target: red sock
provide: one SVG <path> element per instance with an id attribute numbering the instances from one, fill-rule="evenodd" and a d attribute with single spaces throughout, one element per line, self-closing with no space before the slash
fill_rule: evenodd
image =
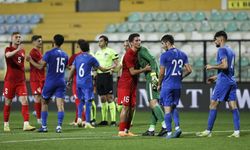
<path id="1" fill-rule="evenodd" d="M 77 98 L 75 101 L 76 111 L 75 118 L 75 122 L 77 122 L 78 116 L 78 110 L 79 100 Z M 77 100 L 78 100 L 78 101 L 77 102 Z"/>
<path id="2" fill-rule="evenodd" d="M 124 122 L 120 122 L 119 127 L 119 131 L 124 131 L 126 127 L 126 124 L 128 123 Z"/>
<path id="3" fill-rule="evenodd" d="M 38 119 L 42 118 L 41 117 L 41 103 L 36 103 L 35 101 L 34 105 L 36 113 L 37 120 Z"/>
<path id="4" fill-rule="evenodd" d="M 86 120 L 85 111 L 83 111 L 82 114 L 82 121 L 85 121 Z"/>
<path id="5" fill-rule="evenodd" d="M 10 111 L 10 105 L 4 105 L 4 111 L 3 109 L 4 113 L 4 122 L 8 122 L 9 121 Z"/>
<path id="6" fill-rule="evenodd" d="M 22 113 L 24 121 L 29 121 L 29 112 L 28 105 L 22 105 Z"/>

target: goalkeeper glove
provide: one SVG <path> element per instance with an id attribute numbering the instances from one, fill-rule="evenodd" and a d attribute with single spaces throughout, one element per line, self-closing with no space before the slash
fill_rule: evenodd
<path id="1" fill-rule="evenodd" d="M 150 73 L 151 79 L 152 88 L 153 90 L 157 90 L 158 83 L 158 79 L 156 74 L 157 73 L 154 72 Z"/>

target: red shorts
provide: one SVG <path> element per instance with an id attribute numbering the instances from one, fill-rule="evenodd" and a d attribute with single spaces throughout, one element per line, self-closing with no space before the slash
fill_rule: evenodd
<path id="1" fill-rule="evenodd" d="M 26 83 L 24 82 L 18 83 L 14 83 L 9 81 L 5 81 L 4 84 L 3 94 L 5 98 L 6 97 L 8 99 L 12 99 L 16 96 L 14 95 L 21 96 L 27 96 L 27 92 Z"/>
<path id="2" fill-rule="evenodd" d="M 117 103 L 119 104 L 123 104 L 125 106 L 129 106 L 133 107 L 136 106 L 136 88 L 127 89 L 119 88 L 118 89 L 118 96 Z"/>
<path id="3" fill-rule="evenodd" d="M 42 90 L 44 85 L 44 81 L 39 82 L 39 81 L 35 82 L 30 82 L 30 84 L 31 90 L 33 95 L 41 95 Z"/>

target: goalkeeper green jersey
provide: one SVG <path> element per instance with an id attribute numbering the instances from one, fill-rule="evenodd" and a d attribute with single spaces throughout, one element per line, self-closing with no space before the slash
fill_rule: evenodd
<path id="1" fill-rule="evenodd" d="M 141 47 L 138 52 L 138 62 L 141 68 L 144 68 L 147 64 L 151 66 L 151 70 L 152 70 L 151 72 L 156 72 L 156 73 L 158 77 L 158 74 L 159 70 L 158 65 L 156 61 L 154 56 L 152 56 L 147 48 L 143 47 Z M 150 73 L 150 72 L 145 72 L 145 76 L 147 81 L 148 79 L 151 80 Z"/>

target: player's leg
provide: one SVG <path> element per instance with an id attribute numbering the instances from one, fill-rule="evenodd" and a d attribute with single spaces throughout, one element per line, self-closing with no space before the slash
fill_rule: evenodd
<path id="1" fill-rule="evenodd" d="M 177 109 L 177 107 L 178 106 L 174 105 L 172 107 L 172 112 L 171 112 L 173 120 L 175 125 L 175 129 L 176 131 L 180 129 L 179 117 L 179 113 Z"/>
<path id="2" fill-rule="evenodd" d="M 41 92 L 43 84 L 41 81 L 41 83 L 39 82 L 30 82 L 30 85 L 33 97 L 34 97 L 34 109 L 36 113 L 37 123 L 40 124 L 41 124 Z"/>
<path id="3" fill-rule="evenodd" d="M 86 110 L 85 108 L 86 112 L 85 110 L 86 119 L 85 128 L 95 128 L 90 124 L 91 118 L 91 112 L 92 100 L 91 100 L 93 96 L 93 89 L 85 89 L 84 92 L 84 99 L 86 100 L 85 102 L 85 106 Z"/>
<path id="4" fill-rule="evenodd" d="M 91 100 L 92 105 L 91 110 L 91 122 L 90 120 L 91 124 L 91 125 L 96 126 L 96 113 L 97 109 L 96 111 L 96 106 L 94 98 Z"/>
<path id="5" fill-rule="evenodd" d="M 116 107 L 115 103 L 113 99 L 113 95 L 112 94 L 108 94 L 107 98 L 108 96 L 108 102 L 111 118 L 111 124 L 110 125 L 112 126 L 116 126 Z"/>
<path id="6" fill-rule="evenodd" d="M 237 88 L 235 84 L 233 87 L 232 85 L 232 87 L 229 94 L 229 105 L 231 109 L 233 116 L 234 129 L 234 133 L 228 137 L 236 137 L 236 138 L 240 137 L 240 116 L 239 111 L 237 106 L 236 95 L 236 88 Z"/>
<path id="7" fill-rule="evenodd" d="M 78 114 L 77 115 L 77 123 L 78 127 L 82 127 L 82 124 L 83 120 L 82 115 L 84 111 L 84 106 L 85 102 L 84 97 L 84 91 L 81 87 L 77 87 L 77 97 L 79 98 L 79 102 L 77 110 Z"/>
<path id="8" fill-rule="evenodd" d="M 135 110 L 136 106 L 136 87 L 133 87 L 131 90 L 130 94 L 131 96 L 126 99 L 128 100 L 124 99 L 123 103 L 127 106 L 129 106 L 128 114 L 128 118 L 126 126 L 126 130 L 128 130 L 124 132 L 127 132 L 128 136 L 138 136 L 129 131 L 131 126 L 131 124 Z"/>
<path id="9" fill-rule="evenodd" d="M 100 97 L 101 101 L 101 113 L 102 119 L 100 123 L 97 125 L 108 125 L 107 119 L 108 111 L 108 105 L 107 98 L 106 94 L 107 94 L 105 90 L 105 79 L 106 81 L 105 76 L 106 78 L 105 74 L 97 74 L 96 79 L 96 85 L 97 93 Z"/>
<path id="10" fill-rule="evenodd" d="M 129 107 L 130 106 L 123 106 L 123 107 L 120 114 L 120 118 L 119 129 L 118 136 L 122 137 L 127 136 L 127 133 L 125 131 L 128 119 Z"/>
<path id="11" fill-rule="evenodd" d="M 61 133 L 62 125 L 64 117 L 64 99 L 60 97 L 61 98 L 56 98 L 56 102 L 58 110 L 58 123 L 56 128 L 56 132 L 59 133 Z"/>

